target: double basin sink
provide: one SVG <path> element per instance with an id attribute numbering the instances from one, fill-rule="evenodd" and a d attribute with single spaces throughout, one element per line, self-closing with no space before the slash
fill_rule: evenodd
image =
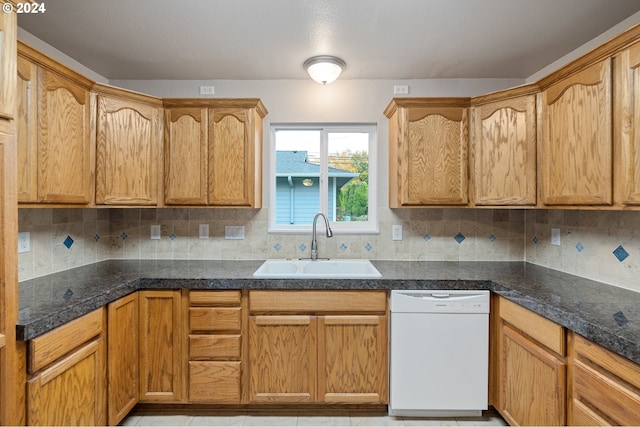
<path id="1" fill-rule="evenodd" d="M 263 278 L 318 279 L 322 278 L 329 279 L 355 279 L 378 278 L 383 277 L 380 273 L 372 264 L 369 260 L 361 259 L 319 259 L 314 261 L 310 259 L 273 259 L 265 261 L 252 275 L 257 278 Z"/>

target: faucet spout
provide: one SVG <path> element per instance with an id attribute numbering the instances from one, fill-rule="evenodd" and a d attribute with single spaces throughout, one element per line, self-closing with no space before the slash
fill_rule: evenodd
<path id="1" fill-rule="evenodd" d="M 329 238 L 333 237 L 333 233 L 330 227 L 329 222 L 325 214 L 318 212 L 314 217 L 313 221 L 312 230 L 311 255 L 311 260 L 313 261 L 317 260 L 317 252 L 316 227 L 318 217 L 322 217 L 324 221 L 325 225 L 326 233 L 326 237 Z"/>

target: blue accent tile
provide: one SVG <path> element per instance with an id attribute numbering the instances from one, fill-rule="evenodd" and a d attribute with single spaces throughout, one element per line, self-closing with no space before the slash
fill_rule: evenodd
<path id="1" fill-rule="evenodd" d="M 96 242 L 100 240 L 100 238 L 99 234 L 96 233 L 93 238 L 94 241 Z"/>
<path id="2" fill-rule="evenodd" d="M 423 239 L 425 242 L 429 242 L 427 241 L 431 240 L 431 236 L 429 234 L 425 234 L 423 237 Z"/>
<path id="3" fill-rule="evenodd" d="M 176 240 L 177 236 L 176 235 L 172 233 L 169 237 L 172 241 Z"/>
<path id="4" fill-rule="evenodd" d="M 613 316 L 614 320 L 616 321 L 619 326 L 623 326 L 627 324 L 629 322 L 628 320 L 622 311 L 617 311 Z"/>
<path id="5" fill-rule="evenodd" d="M 373 248 L 373 247 L 370 243 L 366 243 L 364 246 L 364 249 L 368 251 L 368 252 L 372 250 Z"/>
<path id="6" fill-rule="evenodd" d="M 282 249 L 282 245 L 280 243 L 276 243 L 273 247 L 276 251 L 280 251 Z"/>
<path id="7" fill-rule="evenodd" d="M 75 241 L 70 237 L 72 236 L 67 236 L 63 243 L 69 250 Z"/>
<path id="8" fill-rule="evenodd" d="M 344 243 L 342 243 L 339 248 L 342 252 L 346 251 L 348 248 L 348 246 Z"/>
<path id="9" fill-rule="evenodd" d="M 580 242 L 578 242 L 575 247 L 578 252 L 582 252 L 584 249 L 584 245 Z"/>
<path id="10" fill-rule="evenodd" d="M 65 300 L 66 301 L 70 300 L 74 293 L 69 287 L 65 293 L 64 293 L 63 297 Z"/>
<path id="11" fill-rule="evenodd" d="M 492 233 L 489 237 L 489 239 L 492 243 L 493 242 L 498 238 L 493 234 Z"/>
<path id="12" fill-rule="evenodd" d="M 536 236 L 535 235 L 532 239 L 532 242 L 537 245 L 539 242 L 539 238 Z"/>
<path id="13" fill-rule="evenodd" d="M 128 238 L 128 234 L 126 232 L 122 232 L 120 236 L 123 239 L 121 240 L 126 240 Z"/>
<path id="14" fill-rule="evenodd" d="M 614 256 L 621 262 L 623 262 L 629 255 L 627 251 L 620 244 L 613 252 Z"/>
<path id="15" fill-rule="evenodd" d="M 455 239 L 458 244 L 460 244 L 467 238 L 460 232 L 454 236 L 454 241 Z"/>
<path id="16" fill-rule="evenodd" d="M 302 242 L 299 246 L 299 250 L 304 252 L 304 250 L 305 252 L 307 248 L 305 244 L 303 243 Z"/>

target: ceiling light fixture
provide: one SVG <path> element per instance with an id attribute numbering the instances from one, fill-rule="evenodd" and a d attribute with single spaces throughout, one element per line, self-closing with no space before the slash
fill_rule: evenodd
<path id="1" fill-rule="evenodd" d="M 315 81 L 324 85 L 328 84 L 336 80 L 346 66 L 346 64 L 342 59 L 332 56 L 323 55 L 319 56 L 315 56 L 308 59 L 303 63 L 303 66 L 311 78 Z"/>

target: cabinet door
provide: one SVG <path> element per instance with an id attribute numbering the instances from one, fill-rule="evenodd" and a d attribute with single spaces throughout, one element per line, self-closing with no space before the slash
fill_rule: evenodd
<path id="1" fill-rule="evenodd" d="M 500 405 L 502 414 L 510 425 L 565 425 L 566 417 L 565 413 L 566 401 L 566 364 L 563 360 L 533 341 L 525 337 L 504 323 L 502 323 L 501 330 L 500 391 Z"/>
<path id="2" fill-rule="evenodd" d="M 98 102 L 96 177 L 96 204 L 127 205 L 156 205 L 158 193 L 158 152 L 160 143 L 158 137 L 159 111 L 156 107 L 99 95 Z"/>
<path id="3" fill-rule="evenodd" d="M 472 139 L 473 200 L 476 205 L 536 205 L 536 95 L 529 95 L 479 106 L 474 109 L 474 131 Z"/>
<path id="4" fill-rule="evenodd" d="M 107 421 L 106 417 L 104 347 L 102 338 L 89 343 L 65 358 L 37 374 L 27 382 L 27 397 L 28 401 L 27 418 L 28 425 L 83 425 L 92 426 L 105 425 Z"/>
<path id="5" fill-rule="evenodd" d="M 140 307 L 139 318 L 140 325 L 139 342 L 140 360 L 139 364 L 140 374 L 140 401 L 148 402 L 153 401 L 181 401 L 182 397 L 183 372 L 181 360 L 182 326 L 181 300 L 179 291 L 159 290 L 161 291 L 139 291 L 139 303 Z"/>
<path id="6" fill-rule="evenodd" d="M 9 119 L 14 118 L 15 108 L 15 100 L 16 64 L 15 60 L 17 45 L 17 38 L 16 34 L 17 28 L 16 16 L 15 13 L 3 13 L 0 16 L 0 83 L 0 113 L 0 118 Z"/>
<path id="7" fill-rule="evenodd" d="M 108 305 L 108 348 L 107 369 L 108 419 L 109 425 L 117 425 L 138 402 L 139 385 L 138 356 L 138 294 L 134 293 Z"/>
<path id="8" fill-rule="evenodd" d="M 275 402 L 290 403 L 316 402 L 317 354 L 317 319 L 312 316 L 302 315 L 270 316 L 251 316 L 249 328 L 250 402 L 255 403 Z"/>
<path id="9" fill-rule="evenodd" d="M 542 119 L 542 144 L 541 161 L 542 187 L 542 203 L 549 205 L 608 205 L 612 203 L 612 135 L 611 60 L 607 59 L 553 85 L 543 91 L 541 97 Z"/>
<path id="10" fill-rule="evenodd" d="M 165 134 L 164 138 L 165 160 L 165 203 L 177 205 L 207 205 L 207 173 L 208 169 L 207 146 L 207 110 L 203 108 L 174 108 L 165 110 Z"/>
<path id="11" fill-rule="evenodd" d="M 256 179 L 254 142 L 252 138 L 255 118 L 250 109 L 240 108 L 217 108 L 208 110 L 209 120 L 209 176 L 208 201 L 210 205 L 227 206 L 253 206 L 254 185 L 261 180 Z"/>
<path id="12" fill-rule="evenodd" d="M 614 170 L 616 174 L 615 184 L 616 202 L 626 205 L 640 205 L 640 42 L 618 54 L 614 60 L 615 104 L 614 115 L 616 119 L 614 124 L 615 158 Z"/>
<path id="13" fill-rule="evenodd" d="M 401 174 L 398 178 L 401 189 L 400 204 L 404 206 L 437 205 L 459 205 L 466 204 L 468 200 L 467 158 L 468 142 L 468 127 L 467 108 L 408 108 L 406 113 L 407 127 L 406 135 L 400 138 L 399 159 Z"/>
<path id="14" fill-rule="evenodd" d="M 38 114 L 40 137 L 38 148 L 38 173 L 39 201 L 47 203 L 82 204 L 90 203 L 92 196 L 92 156 L 90 126 L 90 95 L 88 90 L 48 70 L 39 69 L 39 109 Z"/>
<path id="15" fill-rule="evenodd" d="M 37 145 L 38 130 L 37 113 L 37 66 L 19 55 L 17 71 L 17 125 L 18 147 L 18 201 L 36 203 L 38 198 L 37 176 L 38 172 Z"/>
<path id="16" fill-rule="evenodd" d="M 387 403 L 388 362 L 387 357 L 387 316 L 347 315 L 349 316 L 324 316 L 319 318 L 318 348 L 318 400 L 329 403 Z"/>

